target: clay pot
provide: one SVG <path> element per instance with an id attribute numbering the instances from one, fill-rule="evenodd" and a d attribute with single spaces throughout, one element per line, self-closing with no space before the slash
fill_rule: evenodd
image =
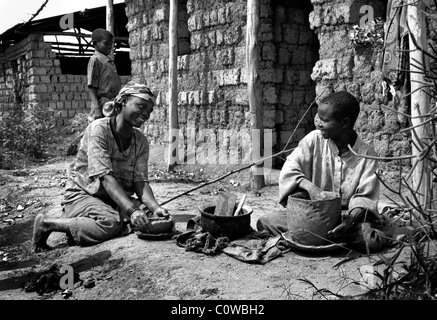
<path id="1" fill-rule="evenodd" d="M 232 240 L 242 237 L 250 233 L 251 229 L 250 223 L 253 210 L 250 206 L 243 205 L 242 209 L 242 213 L 237 216 L 220 216 L 214 215 L 215 208 L 215 204 L 208 204 L 198 208 L 201 215 L 200 222 L 203 231 L 208 232 L 215 237 L 225 236 Z M 236 207 L 239 205 L 236 202 Z"/>
<path id="2" fill-rule="evenodd" d="M 148 219 L 149 220 L 151 224 L 153 229 L 151 231 L 147 228 L 140 228 L 139 231 L 148 234 L 153 234 L 168 233 L 172 231 L 174 225 L 174 221 L 171 216 L 169 217 L 149 216 Z"/>

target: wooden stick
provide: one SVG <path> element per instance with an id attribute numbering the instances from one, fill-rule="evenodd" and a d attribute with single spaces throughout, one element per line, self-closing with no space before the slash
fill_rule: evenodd
<path id="1" fill-rule="evenodd" d="M 178 93 L 177 89 L 178 85 L 177 57 L 178 53 L 178 38 L 177 34 L 178 26 L 178 0 L 170 0 L 169 27 L 169 83 L 168 91 L 169 95 L 168 107 L 169 123 L 168 142 L 167 171 L 172 171 L 179 160 L 178 147 L 179 120 L 178 119 Z M 162 100 L 162 93 L 161 98 Z"/>
<path id="2" fill-rule="evenodd" d="M 251 143 L 251 155 L 254 160 L 258 160 L 263 151 L 262 150 L 263 132 L 264 128 L 263 123 L 263 109 L 261 83 L 259 75 L 259 66 L 260 46 L 258 42 L 258 35 L 261 23 L 260 20 L 260 0 L 247 0 L 247 20 L 246 43 L 246 56 L 247 78 L 247 84 L 249 105 L 251 118 L 250 125 L 252 130 L 258 130 L 259 134 L 259 139 L 253 137 Z M 250 180 L 253 181 L 253 188 L 256 190 L 260 190 L 265 186 L 264 171 L 260 174 L 256 174 L 251 169 L 250 174 Z M 262 170 L 262 164 L 258 162 L 255 166 L 257 169 Z"/>
<path id="3" fill-rule="evenodd" d="M 110 32 L 111 32 L 113 36 L 115 35 L 114 32 L 114 15 L 113 4 L 113 0 L 107 0 L 106 11 L 106 29 Z M 114 46 L 112 46 L 109 55 L 111 59 L 114 59 Z"/>
<path id="4" fill-rule="evenodd" d="M 423 58 L 427 51 L 426 26 L 422 16 L 423 4 L 420 2 L 413 3 L 413 0 L 406 1 L 411 5 L 407 7 L 406 22 L 410 44 L 410 49 L 415 50 L 410 53 L 409 58 L 410 70 L 415 71 L 429 70 L 429 63 Z M 424 195 L 429 195 L 429 191 L 431 187 L 430 172 L 427 160 L 419 159 L 423 150 L 421 150 L 412 145 L 412 154 L 417 157 L 411 161 L 413 164 L 419 162 L 412 176 L 413 184 L 413 189 L 419 191 L 418 203 L 425 204 L 424 209 L 428 209 L 429 200 Z M 429 89 L 424 87 L 428 86 L 423 73 L 410 73 L 410 86 L 412 91 L 420 87 L 422 89 L 411 95 L 411 116 L 416 117 L 422 114 L 428 114 L 430 110 L 429 98 L 426 93 Z M 430 128 L 422 125 L 427 121 L 412 118 L 412 126 L 417 134 L 412 137 L 413 143 L 415 140 L 419 144 L 421 139 L 429 136 Z M 413 64 L 415 61 L 419 66 Z"/>
<path id="5" fill-rule="evenodd" d="M 159 204 L 162 206 L 180 197 L 188 194 L 205 186 L 212 184 L 225 178 L 228 176 L 233 174 L 244 170 L 249 168 L 253 166 L 259 162 L 263 162 L 263 161 L 280 155 L 289 151 L 291 151 L 295 149 L 296 148 L 292 148 L 287 150 L 283 150 L 275 154 L 268 157 L 263 158 L 244 167 L 240 168 L 236 170 L 233 170 L 226 174 L 212 181 L 201 184 L 201 185 L 175 196 Z"/>
<path id="6" fill-rule="evenodd" d="M 241 210 L 242 210 L 243 205 L 246 198 L 246 195 L 243 195 L 236 210 L 234 214 L 234 216 L 238 216 L 239 215 Z"/>

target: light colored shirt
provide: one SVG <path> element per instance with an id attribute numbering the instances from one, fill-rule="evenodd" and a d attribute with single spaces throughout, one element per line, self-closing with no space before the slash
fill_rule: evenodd
<path id="1" fill-rule="evenodd" d="M 121 88 L 121 81 L 116 69 L 114 61 L 107 56 L 97 51 L 91 57 L 88 63 L 87 72 L 87 83 L 88 87 L 92 87 L 96 88 L 99 99 L 104 98 L 103 104 L 99 101 L 102 106 L 107 100 L 112 100 L 116 97 L 119 92 Z"/>
<path id="2" fill-rule="evenodd" d="M 360 207 L 368 210 L 378 215 L 378 209 L 377 209 L 380 187 L 380 183 L 375 173 L 378 169 L 378 161 L 354 155 L 350 150 L 339 156 L 339 151 L 333 140 L 329 139 L 324 139 L 319 130 L 314 130 L 304 137 L 299 143 L 297 148 L 288 156 L 284 165 L 280 172 L 279 183 L 279 192 L 280 202 L 284 200 L 287 196 L 295 190 L 302 179 L 306 178 L 322 190 L 333 192 L 341 197 L 342 207 L 350 209 Z M 376 156 L 374 149 L 363 141 L 359 136 L 352 148 L 356 153 L 371 156 Z"/>
<path id="3" fill-rule="evenodd" d="M 122 152 L 120 152 L 110 126 L 110 118 L 106 117 L 94 121 L 88 126 L 81 141 L 76 158 L 69 166 L 68 171 L 70 176 L 75 182 L 69 180 L 66 190 L 66 194 L 69 193 L 83 192 L 82 188 L 92 195 L 105 198 L 109 197 L 106 191 L 101 184 L 100 178 L 108 174 L 113 175 L 125 192 L 128 197 L 132 196 L 135 192 L 133 183 L 139 181 L 148 181 L 148 170 L 149 144 L 145 135 L 134 127 L 132 140 L 128 149 Z M 69 195 L 69 199 L 73 195 Z"/>

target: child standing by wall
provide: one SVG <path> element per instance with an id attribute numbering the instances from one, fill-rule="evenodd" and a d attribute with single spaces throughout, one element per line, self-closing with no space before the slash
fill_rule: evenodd
<path id="1" fill-rule="evenodd" d="M 92 32 L 92 43 L 95 49 L 95 54 L 89 59 L 87 74 L 87 85 L 90 91 L 91 103 L 91 109 L 90 120 L 95 120 L 104 116 L 102 110 L 105 103 L 115 98 L 121 88 L 121 82 L 115 66 L 114 60 L 111 59 L 110 54 L 114 41 L 114 37 L 112 33 L 102 28 L 98 28 Z"/>

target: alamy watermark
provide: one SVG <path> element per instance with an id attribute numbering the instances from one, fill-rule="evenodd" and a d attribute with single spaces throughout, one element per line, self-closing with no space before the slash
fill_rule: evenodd
<path id="1" fill-rule="evenodd" d="M 59 287 L 64 290 L 68 289 L 71 290 L 74 288 L 74 271 L 72 266 L 68 265 L 62 265 L 60 269 L 60 273 L 64 275 L 60 278 Z"/>
<path id="2" fill-rule="evenodd" d="M 359 27 L 363 29 L 367 27 L 373 23 L 374 19 L 374 10 L 372 6 L 368 5 L 362 5 L 359 10 L 360 14 L 363 14 L 359 21 Z"/>
<path id="3" fill-rule="evenodd" d="M 70 13 L 61 17 L 61 18 L 59 21 L 59 25 L 62 30 L 66 30 L 73 29 L 74 27 L 74 13 Z"/>
<path id="4" fill-rule="evenodd" d="M 188 127 L 184 129 L 174 129 L 170 131 L 172 136 L 169 146 L 171 153 L 169 161 L 169 165 L 178 164 L 224 165 L 241 165 L 250 164 L 263 158 L 263 168 L 254 167 L 254 175 L 259 175 L 268 174 L 272 167 L 273 134 L 272 129 L 246 129 L 244 128 L 236 130 L 214 129 L 196 129 L 193 127 Z"/>

